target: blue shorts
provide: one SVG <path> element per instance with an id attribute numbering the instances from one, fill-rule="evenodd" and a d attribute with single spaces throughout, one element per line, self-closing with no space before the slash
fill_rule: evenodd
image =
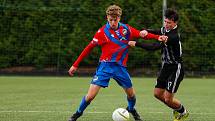
<path id="1" fill-rule="evenodd" d="M 129 74 L 126 68 L 126 67 L 120 65 L 115 62 L 101 62 L 97 68 L 96 72 L 91 82 L 91 84 L 93 84 L 103 87 L 108 87 L 110 79 L 111 78 L 113 78 L 118 84 L 124 88 L 128 88 L 132 87 L 132 82 Z"/>

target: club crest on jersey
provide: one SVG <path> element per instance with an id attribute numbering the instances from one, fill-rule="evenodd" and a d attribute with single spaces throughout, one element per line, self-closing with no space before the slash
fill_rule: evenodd
<path id="1" fill-rule="evenodd" d="M 122 32 L 124 36 L 127 34 L 127 30 L 125 29 L 124 28 Z"/>

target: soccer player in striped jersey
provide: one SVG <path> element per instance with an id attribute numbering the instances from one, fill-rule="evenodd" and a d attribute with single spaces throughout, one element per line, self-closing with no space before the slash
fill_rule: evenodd
<path id="1" fill-rule="evenodd" d="M 136 121 L 142 121 L 142 120 L 134 107 L 136 102 L 135 92 L 132 86 L 132 82 L 129 74 L 126 68 L 126 64 L 128 57 L 128 50 L 129 48 L 128 41 L 137 38 L 152 39 L 156 39 L 160 41 L 165 41 L 168 37 L 161 35 L 157 35 L 149 33 L 146 35 L 145 31 L 140 31 L 126 24 L 120 23 L 120 19 L 122 12 L 121 8 L 116 5 L 110 5 L 106 11 L 107 19 L 107 23 L 97 31 L 92 40 L 85 48 L 69 70 L 69 74 L 73 77 L 73 73 L 78 69 L 79 64 L 83 59 L 83 58 L 87 56 L 93 48 L 97 46 L 101 46 L 102 53 L 100 57 L 99 64 L 97 68 L 96 72 L 92 80 L 87 94 L 83 97 L 77 110 L 68 121 L 76 121 L 83 113 L 86 108 L 95 97 L 98 93 L 101 87 L 108 87 L 110 78 L 113 78 L 124 90 L 127 96 L 127 100 L 128 104 L 127 109 L 133 116 Z"/>
<path id="2" fill-rule="evenodd" d="M 130 41 L 129 44 L 131 46 L 136 46 L 149 50 L 157 49 L 161 48 L 162 50 L 162 67 L 156 83 L 154 91 L 154 95 L 157 99 L 161 101 L 173 110 L 173 115 L 174 121 L 183 121 L 187 118 L 189 114 L 187 110 L 184 107 L 179 100 L 174 97 L 174 96 L 177 91 L 181 81 L 183 80 L 184 74 L 182 58 L 182 53 L 181 40 L 180 35 L 178 31 L 178 25 L 177 27 L 179 17 L 177 12 L 176 11 L 171 9 L 167 9 L 165 12 L 165 26 L 160 29 L 161 30 L 150 30 L 146 31 L 148 32 L 160 35 L 165 35 L 168 37 L 167 42 L 145 44 L 141 42 Z"/>

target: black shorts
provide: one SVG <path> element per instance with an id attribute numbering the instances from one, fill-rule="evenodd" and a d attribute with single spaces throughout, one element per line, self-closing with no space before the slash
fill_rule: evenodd
<path id="1" fill-rule="evenodd" d="M 176 93 L 180 84 L 180 83 L 183 79 L 184 75 L 183 65 L 180 63 L 178 64 L 164 64 L 157 79 L 157 84 L 156 82 L 155 88 L 160 88 L 165 89 L 171 93 Z"/>

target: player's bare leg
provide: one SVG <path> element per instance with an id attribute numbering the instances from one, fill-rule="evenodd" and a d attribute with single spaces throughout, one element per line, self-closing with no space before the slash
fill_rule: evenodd
<path id="1" fill-rule="evenodd" d="M 87 95 L 83 97 L 79 107 L 77 111 L 72 116 L 69 120 L 70 121 L 76 121 L 83 113 L 83 112 L 94 98 L 95 98 L 99 91 L 101 87 L 97 85 L 91 84 L 88 91 Z"/>
<path id="2" fill-rule="evenodd" d="M 156 88 L 154 90 L 154 97 L 155 97 L 159 100 L 163 102 L 165 102 L 164 94 L 165 90 L 166 89 Z"/>
<path id="3" fill-rule="evenodd" d="M 165 104 L 169 107 L 173 109 L 173 111 L 174 121 L 182 121 L 184 120 L 188 117 L 189 113 L 187 111 L 183 106 L 178 99 L 174 98 L 174 93 L 171 93 L 165 90 L 166 89 L 155 88 L 154 91 L 154 96 Z"/>
<path id="4" fill-rule="evenodd" d="M 174 98 L 174 93 L 171 93 L 167 91 L 165 91 L 165 104 L 169 106 L 169 107 L 173 109 L 173 115 L 174 121 L 184 121 L 189 115 L 189 113 L 188 112 L 180 102 L 178 99 Z"/>

